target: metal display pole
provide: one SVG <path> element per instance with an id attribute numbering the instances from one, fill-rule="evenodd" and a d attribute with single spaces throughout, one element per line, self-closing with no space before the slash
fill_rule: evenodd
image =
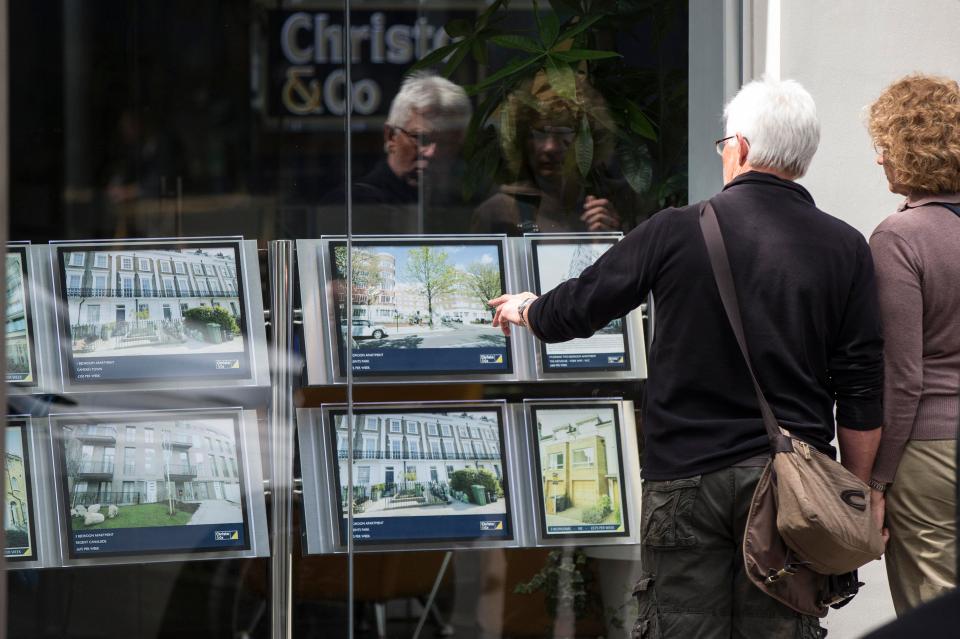
<path id="1" fill-rule="evenodd" d="M 292 380 L 290 362 L 293 310 L 293 261 L 294 243 L 288 239 L 269 242 L 268 251 L 268 265 L 271 289 L 270 317 L 272 332 L 270 359 L 272 375 L 270 422 L 271 468 L 271 557 L 270 561 L 271 583 L 271 639 L 290 639 L 292 635 L 292 596 L 291 507 L 293 495 L 293 458 L 294 434 Z"/>

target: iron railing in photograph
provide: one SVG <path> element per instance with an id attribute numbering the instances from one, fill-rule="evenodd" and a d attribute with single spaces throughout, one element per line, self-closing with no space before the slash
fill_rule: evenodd
<path id="1" fill-rule="evenodd" d="M 79 440 L 98 441 L 103 441 L 116 442 L 117 431 L 115 426 L 95 425 L 83 425 L 78 427 L 74 431 L 74 437 Z"/>
<path id="2" fill-rule="evenodd" d="M 102 491 L 80 491 L 71 494 L 70 504 L 71 508 L 81 505 L 85 507 L 95 504 L 106 505 L 119 505 L 140 504 L 145 498 L 144 494 L 138 491 L 120 491 L 116 492 Z"/>
<path id="3" fill-rule="evenodd" d="M 198 473 L 198 469 L 195 465 L 189 464 L 170 464 L 165 467 L 165 474 L 169 477 L 196 477 Z"/>
<path id="4" fill-rule="evenodd" d="M 471 453 L 431 452 L 373 451 L 354 450 L 353 460 L 372 460 L 376 459 L 395 460 L 403 460 L 472 461 L 500 460 L 500 453 Z M 348 459 L 348 454 L 346 450 L 338 450 L 338 459 Z"/>
<path id="5" fill-rule="evenodd" d="M 215 297 L 219 298 L 239 300 L 238 294 L 224 289 L 215 289 L 204 291 L 180 291 L 165 289 L 151 289 L 147 290 L 127 287 L 110 287 L 106 288 L 86 287 L 67 287 L 67 294 L 68 298 L 85 298 L 89 297 L 100 298 L 204 298 Z"/>
<path id="6" fill-rule="evenodd" d="M 112 476 L 115 471 L 115 463 L 111 461 L 82 461 L 77 470 L 77 476 L 98 475 L 107 475 Z"/>

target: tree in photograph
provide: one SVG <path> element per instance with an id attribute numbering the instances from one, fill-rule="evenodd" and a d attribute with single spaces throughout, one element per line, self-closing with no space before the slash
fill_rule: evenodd
<path id="1" fill-rule="evenodd" d="M 428 320 L 431 327 L 433 326 L 433 306 L 434 302 L 452 293 L 460 282 L 461 276 L 455 267 L 449 263 L 447 251 L 432 247 L 424 246 L 408 250 L 407 264 L 405 268 L 406 276 L 418 283 L 427 299 Z"/>
<path id="2" fill-rule="evenodd" d="M 482 307 L 488 309 L 492 320 L 495 310 L 488 305 L 488 301 L 500 296 L 503 292 L 499 269 L 496 265 L 479 262 L 470 263 L 463 277 L 472 294 L 476 296 Z"/>
<path id="3" fill-rule="evenodd" d="M 354 304 L 365 305 L 371 303 L 382 291 L 383 279 L 376 254 L 370 250 L 355 248 L 352 251 L 352 270 L 351 274 L 353 298 Z M 347 246 L 336 246 L 334 250 L 335 267 L 337 276 L 337 300 L 342 310 L 346 308 L 346 294 L 344 282 L 347 271 Z"/>

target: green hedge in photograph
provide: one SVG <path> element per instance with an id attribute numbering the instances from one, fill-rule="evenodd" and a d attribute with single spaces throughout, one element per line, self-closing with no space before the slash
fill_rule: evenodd
<path id="1" fill-rule="evenodd" d="M 449 480 L 450 488 L 453 490 L 462 492 L 468 495 L 473 502 L 472 491 L 470 487 L 474 485 L 482 485 L 486 490 L 499 496 L 503 495 L 500 483 L 492 473 L 484 469 L 476 469 L 470 468 L 455 471 L 450 476 Z"/>
<path id="2" fill-rule="evenodd" d="M 224 330 L 232 334 L 239 334 L 239 327 L 233 315 L 225 309 L 221 307 L 198 307 L 186 310 L 183 314 L 186 324 L 193 328 L 202 329 L 203 326 L 210 323 L 216 323 Z"/>

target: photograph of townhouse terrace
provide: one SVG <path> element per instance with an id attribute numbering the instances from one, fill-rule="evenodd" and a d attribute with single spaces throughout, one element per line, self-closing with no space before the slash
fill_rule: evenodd
<path id="1" fill-rule="evenodd" d="M 213 418 L 173 417 L 167 415 L 154 419 L 64 422 L 54 431 L 60 441 L 63 479 L 70 524 L 73 531 L 170 526 L 190 526 L 216 524 L 242 524 L 244 519 L 240 457 L 236 439 L 237 427 L 235 418 Z"/>
<path id="2" fill-rule="evenodd" d="M 349 504 L 353 504 L 355 520 L 400 517 L 455 517 L 459 515 L 507 515 L 508 508 L 505 496 L 504 457 L 501 438 L 500 412 L 493 410 L 443 412 L 410 410 L 406 412 L 390 411 L 375 412 L 354 411 L 354 428 L 349 429 L 346 413 L 332 414 L 338 465 L 339 497 L 344 518 Z M 349 459 L 348 442 L 351 432 L 354 439 L 352 465 Z M 348 477 L 351 467 L 353 474 L 353 496 L 349 498 Z"/>
<path id="3" fill-rule="evenodd" d="M 68 335 L 75 360 L 152 355 L 209 354 L 243 353 L 245 348 L 237 245 L 223 244 L 185 248 L 106 246 L 101 250 L 86 246 L 83 250 L 60 249 L 61 277 L 67 300 Z"/>
<path id="4" fill-rule="evenodd" d="M 26 450 L 26 434 L 27 422 L 23 420 L 9 419 L 5 429 L 5 495 L 4 506 L 5 546 L 5 557 L 9 560 L 32 558 L 34 554 L 32 541 L 33 535 L 32 509 L 30 500 L 29 471 Z"/>
<path id="5" fill-rule="evenodd" d="M 624 506 L 625 502 L 622 475 L 618 409 L 616 404 L 604 405 L 577 405 L 536 406 L 532 407 L 532 417 L 536 425 L 538 467 L 541 479 L 539 490 L 546 535 L 593 534 L 626 534 Z"/>
<path id="6" fill-rule="evenodd" d="M 6 321 L 5 325 L 6 343 L 6 381 L 19 384 L 31 384 L 36 382 L 35 361 L 27 289 L 28 285 L 25 247 L 15 247 L 7 250 L 6 261 Z"/>

